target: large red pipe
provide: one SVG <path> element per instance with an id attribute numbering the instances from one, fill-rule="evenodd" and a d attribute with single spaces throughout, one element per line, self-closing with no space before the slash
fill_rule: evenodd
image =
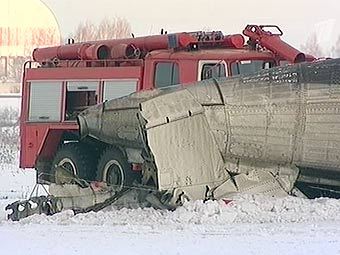
<path id="1" fill-rule="evenodd" d="M 110 57 L 110 49 L 107 45 L 99 43 L 94 44 L 88 43 L 78 43 L 76 44 L 72 44 L 60 46 L 51 47 L 43 48 L 38 48 L 34 49 L 33 54 L 32 53 L 34 61 L 44 61 L 54 59 L 56 58 L 62 60 L 92 60 L 105 59 Z"/>
<path id="2" fill-rule="evenodd" d="M 143 51 L 148 51 L 160 49 L 176 48 L 187 47 L 189 44 L 197 42 L 196 38 L 186 33 L 178 33 L 176 34 L 156 35 L 143 37 L 122 39 L 103 40 L 99 41 L 81 43 L 52 47 L 42 48 L 38 48 L 33 51 L 33 59 L 36 61 L 44 61 L 56 58 L 61 60 L 94 59 L 103 59 L 107 58 L 106 53 L 107 48 L 118 47 L 118 45 L 133 45 Z M 96 47 L 92 45 L 97 45 Z M 108 52 L 110 52 L 109 48 Z"/>
<path id="3" fill-rule="evenodd" d="M 280 36 L 282 35 L 282 31 L 276 26 L 267 26 L 249 25 L 243 30 L 243 34 L 249 37 L 251 40 L 256 41 L 262 46 L 283 58 L 293 63 L 305 62 L 306 58 L 306 55 L 285 42 L 281 40 Z M 278 30 L 280 34 L 275 34 L 264 30 L 265 27 L 270 28 L 274 28 Z M 308 60 L 310 57 L 308 55 Z"/>
<path id="4" fill-rule="evenodd" d="M 118 44 L 114 46 L 112 46 L 111 53 L 111 58 L 114 59 L 123 59 L 121 58 L 135 59 L 139 58 L 139 57 L 141 53 L 139 48 L 132 44 Z"/>

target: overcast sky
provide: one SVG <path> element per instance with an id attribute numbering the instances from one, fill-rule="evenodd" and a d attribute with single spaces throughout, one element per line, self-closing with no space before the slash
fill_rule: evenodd
<path id="1" fill-rule="evenodd" d="M 133 31 L 136 36 L 159 33 L 161 27 L 170 32 L 200 30 L 207 28 L 214 30 L 222 30 L 225 34 L 232 33 L 240 33 L 246 24 L 254 23 L 259 24 L 278 24 L 285 33 L 284 39 L 299 48 L 313 32 L 318 33 L 320 42 L 326 51 L 333 45 L 335 40 L 340 33 L 340 0 L 242 0 L 238 1 L 220 0 L 122 0 L 97 0 L 93 1 L 85 0 L 43 0 L 55 14 L 59 23 L 62 34 L 67 37 L 81 21 L 88 20 L 98 22 L 104 17 L 125 17 L 131 25 Z"/>

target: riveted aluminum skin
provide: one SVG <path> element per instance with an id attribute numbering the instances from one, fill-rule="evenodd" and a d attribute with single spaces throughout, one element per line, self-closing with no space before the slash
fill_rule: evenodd
<path id="1" fill-rule="evenodd" d="M 312 63 L 305 63 L 269 69 L 252 75 L 208 80 L 195 83 L 191 86 L 175 86 L 160 90 L 139 93 L 107 102 L 102 105 L 89 109 L 80 115 L 78 119 L 82 138 L 87 135 L 110 144 L 120 144 L 127 148 L 132 147 L 142 148 L 152 153 L 158 176 L 158 186 L 166 189 L 186 186 L 194 198 L 201 198 L 205 183 L 210 183 L 215 188 L 230 179 L 229 173 L 249 173 L 254 169 L 273 173 L 286 172 L 286 186 L 291 188 L 297 176 L 295 167 L 340 172 L 340 58 Z M 225 189 L 231 192 L 238 190 L 230 185 Z M 267 193 L 271 189 L 260 188 Z"/>
<path id="2" fill-rule="evenodd" d="M 225 159 L 234 158 L 251 161 L 268 162 L 283 164 L 294 164 L 299 166 L 332 169 L 340 171 L 340 162 L 339 158 L 340 148 L 340 59 L 308 63 L 285 67 L 275 68 L 253 75 L 236 79 L 221 79 L 217 81 L 223 100 L 226 123 L 224 132 L 226 135 L 223 153 Z M 221 118 L 210 117 L 206 115 L 211 127 L 220 123 Z M 222 130 L 218 128 L 211 128 L 217 132 Z M 216 110 L 210 110 L 216 115 Z"/>

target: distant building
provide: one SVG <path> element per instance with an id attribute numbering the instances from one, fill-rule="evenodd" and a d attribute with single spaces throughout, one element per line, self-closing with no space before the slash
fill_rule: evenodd
<path id="1" fill-rule="evenodd" d="M 22 65 L 27 59 L 30 59 L 33 49 L 37 47 L 48 46 L 60 44 L 61 38 L 59 27 L 56 18 L 50 9 L 43 3 L 39 0 L 0 0 L 0 87 L 2 83 L 15 82 L 19 82 L 21 77 Z"/>

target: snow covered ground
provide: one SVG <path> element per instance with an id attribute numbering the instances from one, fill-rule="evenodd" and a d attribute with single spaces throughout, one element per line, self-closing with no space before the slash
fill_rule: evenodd
<path id="1" fill-rule="evenodd" d="M 340 250 L 339 243 L 339 225 L 322 222 L 318 224 L 297 223 L 277 224 L 235 224 L 218 226 L 198 225 L 184 226 L 180 229 L 174 230 L 170 226 L 170 230 L 159 229 L 157 225 L 153 226 L 121 224 L 89 225 L 32 224 L 24 225 L 19 224 L 1 225 L 0 231 L 1 250 L 7 252 L 3 254 L 210 254 L 214 255 L 221 254 L 339 254 Z"/>
<path id="2" fill-rule="evenodd" d="M 191 202 L 172 212 L 164 210 L 147 209 L 117 209 L 112 207 L 96 213 L 81 214 L 74 216 L 71 210 L 53 216 L 35 215 L 18 222 L 11 222 L 6 220 L 5 206 L 10 202 L 27 197 L 34 186 L 35 174 L 33 170 L 19 170 L 17 164 L 0 164 L 0 254 L 23 254 L 27 255 L 48 254 L 179 254 L 299 254 L 340 254 L 340 200 L 324 199 L 309 200 L 290 197 L 277 199 L 257 196 L 235 197 L 233 202 L 227 205 L 223 202 L 213 201 L 205 203 L 201 201 Z M 17 102 L 6 101 L 6 106 L 16 107 Z M 0 97 L 0 105 L 4 103 Z"/>
<path id="3" fill-rule="evenodd" d="M 3 208 L 17 196 L 21 198 L 26 195 L 34 183 L 34 172 L 21 170 L 6 165 L 6 169 L 0 169 L 0 190 L 8 194 L 7 199 L 0 199 L 0 234 L 1 254 L 144 254 L 301 254 L 340 254 L 340 200 L 328 199 L 322 199 L 310 200 L 290 197 L 277 199 L 258 196 L 250 196 L 236 197 L 233 202 L 227 205 L 223 202 L 213 201 L 205 203 L 201 201 L 191 202 L 172 212 L 164 210 L 147 209 L 116 209 L 112 207 L 96 213 L 81 214 L 74 216 L 71 210 L 53 216 L 35 215 L 18 222 L 8 222 Z"/>

